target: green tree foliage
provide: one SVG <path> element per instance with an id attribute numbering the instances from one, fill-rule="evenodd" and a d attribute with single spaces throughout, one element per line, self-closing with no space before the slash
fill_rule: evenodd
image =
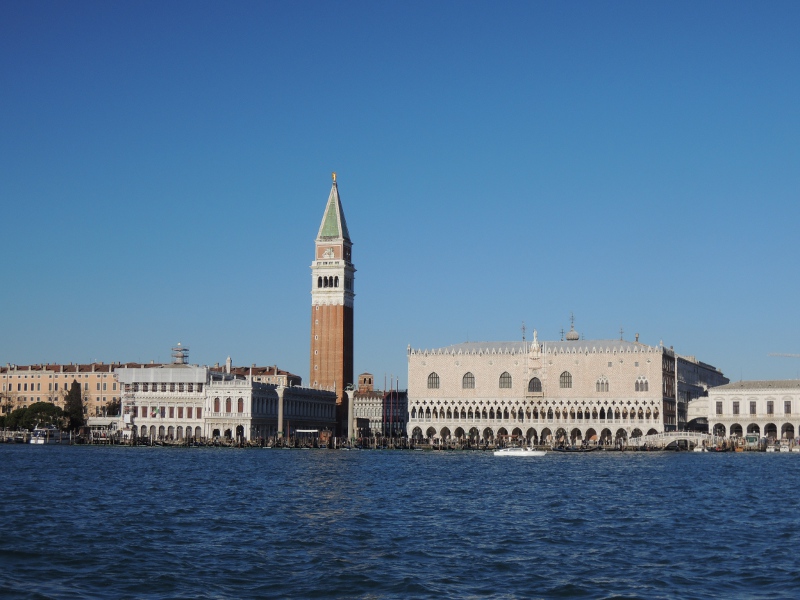
<path id="1" fill-rule="evenodd" d="M 60 427 L 62 424 L 64 414 L 62 409 L 56 405 L 45 402 L 39 402 L 33 404 L 27 408 L 21 422 L 21 427 L 27 429 L 32 429 L 37 425 L 52 425 Z"/>
<path id="2" fill-rule="evenodd" d="M 71 430 L 77 430 L 85 424 L 83 408 L 83 403 L 80 385 L 76 380 L 73 380 L 69 392 L 65 398 L 64 414 L 68 421 L 68 428 Z"/>
<path id="3" fill-rule="evenodd" d="M 107 405 L 107 416 L 119 416 L 120 410 L 121 405 L 120 400 L 111 400 Z"/>
<path id="4" fill-rule="evenodd" d="M 5 427 L 11 430 L 15 430 L 19 428 L 24 417 L 27 411 L 27 408 L 17 408 L 10 413 L 6 416 L 6 420 Z"/>

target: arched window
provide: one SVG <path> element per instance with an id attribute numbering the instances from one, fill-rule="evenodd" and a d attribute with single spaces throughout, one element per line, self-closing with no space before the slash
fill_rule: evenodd
<path id="1" fill-rule="evenodd" d="M 439 375 L 433 371 L 428 377 L 427 384 L 428 389 L 439 389 L 440 385 Z"/>
<path id="2" fill-rule="evenodd" d="M 602 377 L 596 381 L 596 392 L 608 392 L 608 380 L 604 377 Z"/>
<path id="3" fill-rule="evenodd" d="M 214 399 L 214 412 L 217 412 L 217 414 L 220 410 L 220 400 L 218 397 Z"/>
<path id="4" fill-rule="evenodd" d="M 569 372 L 565 371 L 560 376 L 559 384 L 560 382 L 560 388 L 572 388 L 572 377 Z"/>
<path id="5" fill-rule="evenodd" d="M 416 417 L 416 409 L 414 406 L 411 411 L 411 419 L 415 419 Z"/>
<path id="6" fill-rule="evenodd" d="M 335 278 L 334 276 L 334 283 L 333 287 L 339 288 L 339 279 L 337 275 Z"/>
<path id="7" fill-rule="evenodd" d="M 239 398 L 237 402 L 237 405 L 238 413 L 243 413 L 244 407 L 244 403 L 243 398 Z"/>
<path id="8" fill-rule="evenodd" d="M 529 382 L 528 387 L 528 392 L 535 393 L 542 393 L 542 387 L 540 379 L 534 376 Z"/>
<path id="9" fill-rule="evenodd" d="M 635 392 L 644 392 L 649 390 L 648 380 L 641 376 L 635 381 Z"/>
<path id="10" fill-rule="evenodd" d="M 318 288 L 321 288 L 322 286 L 322 278 L 321 275 L 318 279 L 317 284 Z"/>
<path id="11" fill-rule="evenodd" d="M 226 398 L 225 405 L 225 411 L 226 413 L 230 413 L 231 411 L 231 398 L 229 397 L 230 398 Z"/>
<path id="12" fill-rule="evenodd" d="M 462 379 L 462 389 L 475 389 L 475 377 L 471 372 L 467 372 Z"/>
<path id="13" fill-rule="evenodd" d="M 512 377 L 507 371 L 501 374 L 499 381 L 499 388 L 512 388 Z"/>

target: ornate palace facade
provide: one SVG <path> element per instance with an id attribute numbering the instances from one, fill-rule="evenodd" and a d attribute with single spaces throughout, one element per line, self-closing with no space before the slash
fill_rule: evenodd
<path id="1" fill-rule="evenodd" d="M 408 350 L 409 414 L 408 435 L 417 438 L 468 438 L 488 441 L 508 436 L 539 443 L 563 439 L 576 441 L 590 440 L 608 444 L 620 439 L 678 429 L 680 384 L 686 379 L 680 371 L 691 367 L 693 389 L 701 389 L 700 379 L 715 385 L 728 382 L 719 370 L 688 357 L 677 357 L 672 349 L 640 343 L 621 340 L 581 340 L 573 328 L 565 341 L 538 341 L 535 331 L 533 342 L 491 342 L 465 343 L 432 350 Z"/>

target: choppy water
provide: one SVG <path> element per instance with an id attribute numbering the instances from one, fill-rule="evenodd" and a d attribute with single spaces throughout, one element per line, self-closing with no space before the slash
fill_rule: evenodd
<path id="1" fill-rule="evenodd" d="M 800 596 L 800 552 L 798 498 L 800 454 L 597 453 L 581 455 L 549 454 L 542 458 L 494 458 L 490 453 L 61 447 L 0 446 L 0 595 L 14 597 L 288 598 L 457 598 L 614 597 L 673 598 L 748 597 L 795 598 Z"/>

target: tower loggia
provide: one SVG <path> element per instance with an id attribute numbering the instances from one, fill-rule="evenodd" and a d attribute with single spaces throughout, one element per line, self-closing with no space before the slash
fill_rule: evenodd
<path id="1" fill-rule="evenodd" d="M 339 195 L 335 172 L 332 186 L 315 243 L 315 257 L 311 265 L 312 277 L 312 288 L 310 373 L 309 382 L 311 387 L 335 390 L 337 394 L 337 404 L 342 408 L 345 387 L 354 383 L 353 373 L 354 275 L 356 270 L 353 265 L 351 255 L 352 245 Z"/>

